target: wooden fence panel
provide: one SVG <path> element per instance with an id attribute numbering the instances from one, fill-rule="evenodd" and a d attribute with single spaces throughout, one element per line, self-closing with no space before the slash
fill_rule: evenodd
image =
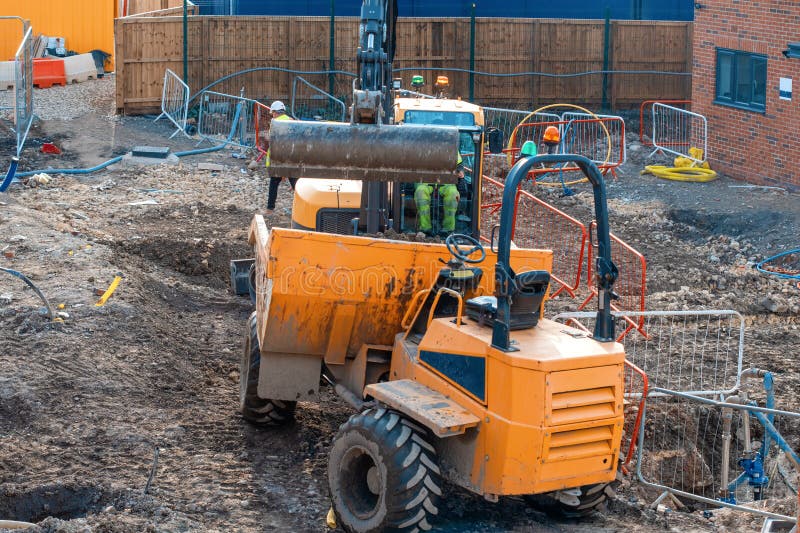
<path id="1" fill-rule="evenodd" d="M 271 68 L 301 71 L 328 70 L 330 58 L 330 20 L 326 17 L 191 17 L 189 21 L 189 85 L 195 92 L 218 79 L 241 70 Z M 604 21 L 477 18 L 475 30 L 475 71 L 508 74 L 537 72 L 563 74 L 602 70 L 605 41 Z M 128 114 L 157 112 L 165 68 L 182 74 L 182 18 L 178 16 L 126 17 L 116 22 L 117 110 Z M 470 19 L 400 18 L 397 24 L 397 47 L 394 68 L 408 70 L 396 72 L 408 88 L 413 74 L 424 74 L 429 92 L 437 75 L 447 75 L 451 85 L 448 95 L 468 98 L 470 46 Z M 610 69 L 689 72 L 691 68 L 691 22 L 612 21 L 608 51 Z M 552 102 L 584 104 L 597 109 L 603 98 L 603 74 L 555 77 L 526 74 L 521 76 L 474 75 L 474 101 L 487 105 L 529 108 Z M 690 76 L 641 75 L 609 74 L 606 96 L 612 105 L 629 106 L 651 98 L 687 98 L 690 94 Z M 246 96 L 261 100 L 289 100 L 295 73 L 260 69 L 217 85 L 215 90 L 237 95 L 244 86 Z M 336 18 L 334 58 L 335 69 L 355 74 L 359 19 L 354 17 Z M 350 97 L 352 76 L 336 75 L 333 92 L 340 98 Z M 328 91 L 330 79 L 327 75 L 310 74 L 302 76 L 311 83 Z M 175 0 L 136 0 L 168 5 Z"/>
<path id="2" fill-rule="evenodd" d="M 653 22 L 647 26 L 626 21 L 619 21 L 614 23 L 612 44 L 613 70 L 657 70 L 673 72 L 692 72 L 692 25 L 678 22 Z M 632 75 L 613 75 L 613 105 L 641 102 L 643 93 L 651 95 L 649 99 L 686 99 L 691 92 L 691 76 L 635 75 L 635 83 L 630 83 Z"/>
<path id="3" fill-rule="evenodd" d="M 182 77 L 183 67 L 183 38 L 182 19 L 178 17 L 144 18 L 136 18 L 126 17 L 115 21 L 116 36 L 117 72 L 116 80 L 118 108 L 122 108 L 126 114 L 155 113 L 160 107 L 161 95 L 165 70 L 169 68 Z M 188 39 L 190 54 L 188 61 L 188 77 L 190 81 L 203 79 L 204 60 L 200 53 L 203 49 L 203 26 L 201 17 L 194 17 L 188 21 Z"/>

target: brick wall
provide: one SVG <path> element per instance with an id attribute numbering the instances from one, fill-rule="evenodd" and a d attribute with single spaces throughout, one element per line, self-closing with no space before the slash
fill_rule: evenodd
<path id="1" fill-rule="evenodd" d="M 702 7 L 695 10 L 693 49 L 693 67 L 692 110 L 708 118 L 708 156 L 712 167 L 728 176 L 756 184 L 781 186 L 796 191 L 800 191 L 800 59 L 786 59 L 781 52 L 787 48 L 787 43 L 800 41 L 800 2 L 793 0 L 754 1 L 750 0 L 700 0 Z M 716 55 L 717 47 L 767 55 L 767 96 L 765 114 L 714 104 Z M 779 81 L 781 77 L 793 79 L 792 101 L 779 99 Z"/>

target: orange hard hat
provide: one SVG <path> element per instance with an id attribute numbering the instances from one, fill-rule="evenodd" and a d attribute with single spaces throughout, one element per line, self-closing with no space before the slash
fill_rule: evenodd
<path id="1" fill-rule="evenodd" d="M 559 129 L 555 126 L 548 126 L 545 130 L 543 136 L 543 142 L 548 143 L 552 143 L 554 144 L 560 142 L 560 134 Z"/>

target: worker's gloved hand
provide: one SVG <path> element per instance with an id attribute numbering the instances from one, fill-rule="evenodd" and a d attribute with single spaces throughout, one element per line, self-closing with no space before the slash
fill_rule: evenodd
<path id="1" fill-rule="evenodd" d="M 467 194 L 468 190 L 468 187 L 466 181 L 463 177 L 462 177 L 458 179 L 457 185 L 457 189 L 460 195 L 463 197 Z"/>

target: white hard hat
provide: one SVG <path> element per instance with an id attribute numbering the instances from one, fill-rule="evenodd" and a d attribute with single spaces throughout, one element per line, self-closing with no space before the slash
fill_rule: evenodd
<path id="1" fill-rule="evenodd" d="M 286 108 L 283 102 L 279 101 L 275 101 L 270 105 L 270 110 L 274 112 L 285 112 Z"/>

